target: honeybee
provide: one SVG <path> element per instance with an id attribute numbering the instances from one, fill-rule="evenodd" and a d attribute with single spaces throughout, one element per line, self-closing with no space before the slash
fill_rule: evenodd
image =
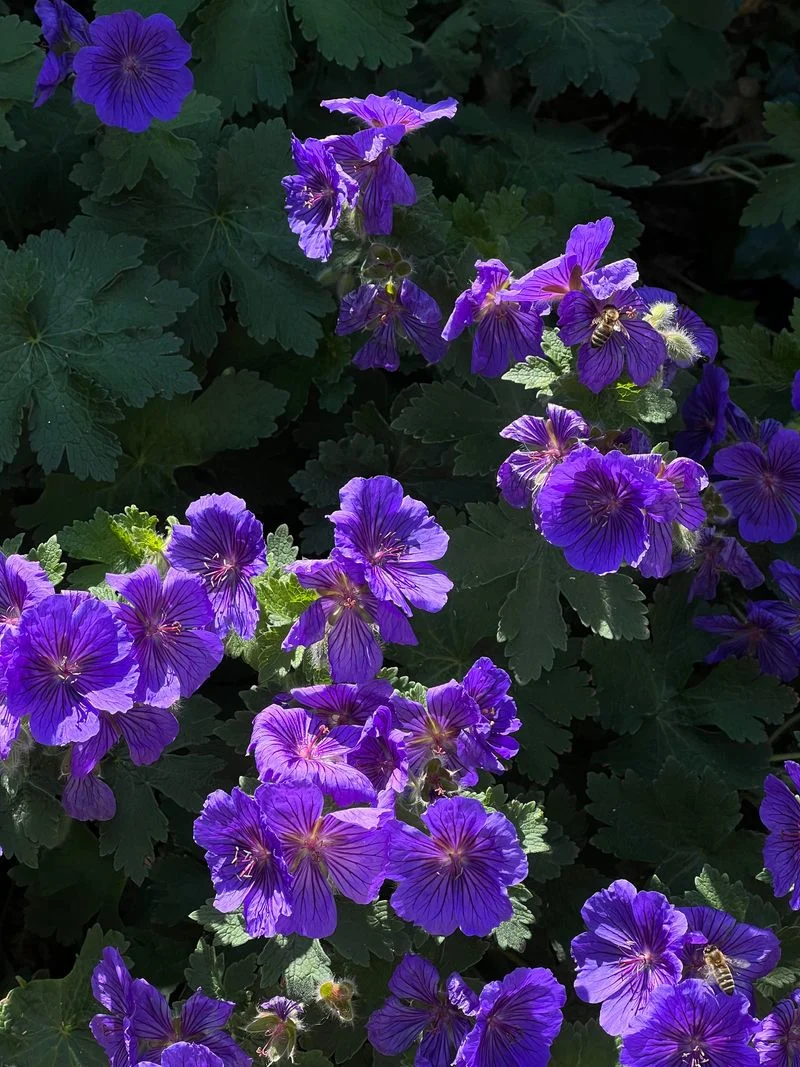
<path id="1" fill-rule="evenodd" d="M 724 953 L 716 946 L 712 944 L 706 944 L 703 948 L 703 957 L 710 976 L 724 993 L 730 996 L 735 992 L 735 983 L 733 974 L 728 960 Z"/>
<path id="2" fill-rule="evenodd" d="M 590 342 L 592 347 L 599 348 L 608 341 L 614 331 L 620 329 L 620 325 L 621 313 L 619 309 L 613 306 L 607 306 L 602 311 L 597 319 L 596 319 Z"/>

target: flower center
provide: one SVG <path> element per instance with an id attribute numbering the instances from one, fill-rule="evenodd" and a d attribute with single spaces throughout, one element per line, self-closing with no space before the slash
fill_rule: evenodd
<path id="1" fill-rule="evenodd" d="M 375 565 L 380 565 L 389 560 L 396 560 L 402 557 L 406 550 L 406 545 L 398 540 L 395 535 L 391 534 L 382 538 L 377 548 L 368 557 L 371 563 Z"/>
<path id="2" fill-rule="evenodd" d="M 237 572 L 239 565 L 239 560 L 222 557 L 218 552 L 212 557 L 205 561 L 205 567 L 206 577 L 212 588 L 218 587 L 225 583 L 227 579 Z"/>
<path id="3" fill-rule="evenodd" d="M 15 626 L 19 623 L 21 614 L 20 609 L 13 605 L 9 605 L 0 608 L 0 624 Z"/>
<path id="4" fill-rule="evenodd" d="M 252 880 L 258 870 L 269 864 L 272 856 L 271 851 L 263 841 L 253 841 L 244 846 L 237 846 L 234 851 L 233 864 L 240 882 Z"/>
<path id="5" fill-rule="evenodd" d="M 704 1067 L 711 1062 L 702 1045 L 697 1038 L 691 1036 L 688 1041 L 684 1046 L 681 1057 L 682 1063 L 689 1067 Z"/>
<path id="6" fill-rule="evenodd" d="M 183 632 L 182 624 L 178 621 L 169 623 L 165 621 L 158 622 L 153 620 L 147 622 L 146 631 L 147 638 L 167 638 L 175 636 Z"/>
<path id="7" fill-rule="evenodd" d="M 121 62 L 121 68 L 124 74 L 132 77 L 137 76 L 141 73 L 141 64 L 139 58 L 133 55 L 126 55 Z"/>
<path id="8" fill-rule="evenodd" d="M 81 673 L 81 668 L 80 661 L 72 660 L 67 655 L 63 655 L 57 660 L 53 661 L 53 666 L 55 674 L 59 681 L 66 683 L 70 683 L 78 679 Z"/>
<path id="9" fill-rule="evenodd" d="M 762 487 L 773 497 L 779 496 L 782 489 L 781 480 L 774 472 L 768 471 L 763 471 L 760 478 Z"/>

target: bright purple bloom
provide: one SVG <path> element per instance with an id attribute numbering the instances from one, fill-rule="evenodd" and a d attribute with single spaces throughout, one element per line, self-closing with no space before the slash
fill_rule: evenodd
<path id="1" fill-rule="evenodd" d="M 449 537 L 428 511 L 423 502 L 404 495 L 400 482 L 386 476 L 376 476 L 369 478 L 353 478 L 340 489 L 340 508 L 329 516 L 335 527 L 335 543 L 337 552 L 363 566 L 367 583 L 373 594 L 381 601 L 388 601 L 410 616 L 412 607 L 434 612 L 443 608 L 452 585 L 448 577 L 432 565 L 431 561 L 440 559 L 447 551 Z"/>
<path id="2" fill-rule="evenodd" d="M 769 832 L 764 845 L 764 864 L 772 878 L 773 892 L 777 898 L 791 893 L 789 904 L 794 911 L 800 910 L 800 799 L 786 784 L 774 775 L 767 775 L 764 784 L 764 796 L 759 813 L 762 822 Z M 796 791 L 800 793 L 800 764 L 788 759 L 783 766 Z"/>
<path id="3" fill-rule="evenodd" d="M 538 500 L 540 524 L 543 535 L 550 543 L 564 548 L 566 561 L 576 569 L 598 574 L 615 572 L 624 562 L 636 567 L 650 543 L 644 510 L 657 499 L 660 491 L 652 475 L 640 469 L 633 459 L 615 451 L 603 455 L 588 447 L 577 450 L 551 472 Z"/>
<path id="4" fill-rule="evenodd" d="M 366 234 L 390 234 L 392 230 L 394 205 L 411 206 L 416 202 L 416 191 L 409 176 L 393 156 L 393 149 L 403 138 L 405 131 L 402 125 L 397 124 L 376 129 L 363 130 L 351 135 L 335 135 L 327 137 L 321 142 L 347 176 L 357 183 L 360 193 L 358 205 L 363 221 Z"/>
<path id="5" fill-rule="evenodd" d="M 320 105 L 332 112 L 338 112 L 358 118 L 368 127 L 378 128 L 397 125 L 403 126 L 405 133 L 411 133 L 434 121 L 444 118 L 453 118 L 459 105 L 455 99 L 450 98 L 431 104 L 427 104 L 398 90 L 392 90 L 383 97 L 371 94 L 364 98 L 339 98 L 323 100 Z"/>
<path id="6" fill-rule="evenodd" d="M 131 1062 L 138 1064 L 146 1055 L 147 1061 L 166 1067 L 198 1067 L 207 1064 L 211 1067 L 250 1067 L 251 1060 L 224 1030 L 235 1008 L 234 1002 L 210 998 L 199 989 L 181 1006 L 178 1016 L 174 1017 L 167 1000 L 157 989 L 144 979 L 136 979 L 132 987 L 133 1010 L 130 1025 L 130 1032 L 138 1052 Z M 217 1059 L 208 1059 L 208 1053 Z"/>
<path id="7" fill-rule="evenodd" d="M 701 378 L 684 403 L 681 412 L 685 428 L 675 435 L 675 447 L 681 453 L 699 462 L 706 458 L 713 446 L 721 442 L 726 432 L 726 418 L 729 401 L 729 377 L 718 365 L 706 365 L 703 369 Z"/>
<path id="8" fill-rule="evenodd" d="M 420 1040 L 414 1059 L 415 1067 L 450 1067 L 456 1050 L 470 1029 L 471 1021 L 460 1008 L 461 998 L 465 997 L 469 1015 L 475 1014 L 479 1000 L 456 973 L 451 975 L 445 987 L 441 982 L 438 970 L 431 961 L 414 954 L 406 954 L 393 973 L 388 983 L 391 995 L 382 1007 L 372 1013 L 367 1022 L 367 1036 L 372 1047 L 385 1056 L 398 1056 Z"/>
<path id="9" fill-rule="evenodd" d="M 292 155 L 299 174 L 284 177 L 281 183 L 286 192 L 286 207 L 291 231 L 298 235 L 300 248 L 308 258 L 325 261 L 330 257 L 333 248 L 332 235 L 338 224 L 343 210 L 354 206 L 359 192 L 358 183 L 343 171 L 324 142 L 309 137 L 304 143 L 292 135 Z"/>
<path id="10" fill-rule="evenodd" d="M 550 1047 L 560 1031 L 563 1019 L 562 1011 L 566 998 L 566 990 L 546 968 L 517 968 L 500 981 L 490 982 L 482 990 L 474 1028 L 467 1034 L 454 1061 L 455 1067 L 524 1067 L 545 1067 L 550 1061 Z"/>
<path id="11" fill-rule="evenodd" d="M 642 1013 L 656 989 L 664 985 L 674 985 L 681 978 L 682 964 L 679 955 L 687 928 L 687 920 L 662 894 L 655 892 L 639 892 L 627 880 L 617 880 L 587 900 L 580 913 L 588 930 L 574 939 L 571 948 L 578 970 L 574 988 L 580 998 L 589 1003 L 601 1003 L 600 1024 L 610 1035 L 624 1034 Z"/>
<path id="12" fill-rule="evenodd" d="M 647 1011 L 637 1016 L 624 1038 L 620 1055 L 620 1067 L 759 1067 L 759 1057 L 749 1043 L 757 1027 L 756 1021 L 749 1016 L 747 999 L 738 994 L 729 996 L 703 982 L 690 979 L 677 986 L 665 986 L 655 991 Z"/>
<path id="13" fill-rule="evenodd" d="M 132 641 L 107 604 L 88 596 L 54 594 L 26 611 L 21 621 L 17 646 L 7 672 L 9 714 L 18 719 L 29 714 L 31 734 L 41 744 L 58 745 L 87 740 L 99 731 L 101 712 L 121 713 L 132 707 L 140 670 L 132 654 Z"/>
<path id="14" fill-rule="evenodd" d="M 8 710 L 8 681 L 7 677 L 12 655 L 17 643 L 15 631 L 7 630 L 4 634 L 0 634 L 0 761 L 6 760 L 18 735 L 21 723 L 21 719 L 10 714 Z"/>
<path id="15" fill-rule="evenodd" d="M 223 658 L 224 649 L 220 638 L 208 629 L 214 618 L 213 608 L 199 578 L 187 572 L 171 569 L 163 579 L 157 567 L 147 563 L 131 574 L 107 574 L 106 579 L 111 588 L 124 597 L 127 603 L 110 603 L 111 610 L 124 625 L 133 640 L 133 651 L 140 668 L 139 684 L 135 695 L 138 702 L 166 708 L 196 692 Z"/>
<path id="16" fill-rule="evenodd" d="M 262 525 L 247 508 L 244 500 L 229 493 L 204 495 L 194 502 L 185 510 L 189 525 L 175 524 L 165 553 L 172 566 L 199 575 L 214 610 L 214 628 L 223 639 L 231 628 L 245 640 L 253 637 L 259 617 L 259 608 L 252 580 L 267 569 L 266 552 Z"/>
<path id="17" fill-rule="evenodd" d="M 623 260 L 583 275 L 584 290 L 566 293 L 559 306 L 559 328 L 561 340 L 567 345 L 579 345 L 577 367 L 579 380 L 596 394 L 617 380 L 626 365 L 631 380 L 641 387 L 653 378 L 667 358 L 665 342 L 661 336 L 643 317 L 648 307 L 631 286 L 638 274 L 633 261 Z M 614 316 L 608 336 L 597 345 L 592 343 L 595 331 L 610 314 Z"/>
<path id="18" fill-rule="evenodd" d="M 558 302 L 569 292 L 581 289 L 583 275 L 592 271 L 597 267 L 613 235 L 614 223 L 609 216 L 596 221 L 573 227 L 566 245 L 565 253 L 535 268 L 518 280 L 520 298 L 535 304 L 549 306 Z"/>
<path id="19" fill-rule="evenodd" d="M 39 107 L 50 99 L 58 85 L 65 81 L 73 71 L 73 62 L 76 48 L 90 43 L 89 26 L 85 18 L 64 0 L 38 0 L 33 7 L 42 25 L 42 33 L 47 46 L 47 52 L 34 89 L 34 107 Z"/>
<path id="20" fill-rule="evenodd" d="M 800 1061 L 800 990 L 796 990 L 786 999 L 782 1001 L 760 1022 L 753 1041 L 754 1046 L 760 1057 L 759 1064 L 763 1067 L 796 1067 Z"/>
<path id="21" fill-rule="evenodd" d="M 667 344 L 670 361 L 680 367 L 689 367 L 701 357 L 712 363 L 718 353 L 718 339 L 714 331 L 694 312 L 684 305 L 679 304 L 676 293 L 656 287 L 639 287 L 636 292 L 644 300 L 651 312 L 658 305 L 670 309 L 666 315 L 659 316 L 658 330 L 684 342 L 679 349 L 685 352 L 692 352 L 692 356 L 680 355 L 676 345 Z"/>
<path id="22" fill-rule="evenodd" d="M 379 707 L 386 704 L 394 691 L 390 683 L 383 679 L 376 679 L 362 684 L 339 684 L 317 685 L 293 689 L 289 692 L 295 702 L 331 727 L 341 725 L 364 725 Z"/>
<path id="23" fill-rule="evenodd" d="M 19 625 L 23 612 L 54 593 L 53 585 L 38 563 L 30 561 L 19 555 L 11 555 L 7 556 L 0 552 L 0 638 L 7 629 L 15 630 Z"/>
<path id="24" fill-rule="evenodd" d="M 476 261 L 477 278 L 457 299 L 454 308 L 442 332 L 442 337 L 448 342 L 457 338 L 468 327 L 477 324 L 472 347 L 472 372 L 490 377 L 499 377 L 514 363 L 522 361 L 529 355 L 542 355 L 543 322 L 540 312 L 518 294 L 519 282 L 512 281 L 509 269 L 500 260 L 493 259 L 486 261 Z"/>
<path id="25" fill-rule="evenodd" d="M 376 798 L 375 788 L 366 776 L 348 762 L 349 755 L 358 744 L 362 730 L 355 726 L 338 726 L 331 728 L 310 716 L 302 709 L 287 709 L 272 704 L 254 718 L 251 743 L 248 750 L 253 753 L 260 778 L 264 781 L 310 783 L 332 796 L 336 804 L 373 803 Z"/>
<path id="26" fill-rule="evenodd" d="M 511 454 L 498 470 L 497 483 L 503 497 L 511 506 L 519 508 L 536 507 L 538 496 L 551 471 L 568 456 L 589 433 L 589 427 L 580 413 L 549 403 L 546 408 L 546 417 L 522 416 L 501 430 L 500 436 L 518 442 L 526 447 Z"/>
<path id="27" fill-rule="evenodd" d="M 789 604 L 779 601 L 770 601 L 766 602 L 769 607 L 777 611 L 787 619 L 793 633 L 800 631 L 800 570 L 787 562 L 778 560 L 772 563 L 770 567 L 770 573 L 781 591 L 788 598 Z"/>
<path id="28" fill-rule="evenodd" d="M 317 591 L 320 595 L 293 624 L 281 647 L 287 652 L 300 646 L 308 647 L 327 637 L 327 649 L 331 675 L 334 682 L 365 682 L 373 679 L 383 662 L 383 654 L 379 640 L 415 646 L 417 640 L 404 614 L 398 607 L 373 594 L 366 584 L 365 569 L 353 559 L 336 554 L 331 559 L 299 561 L 286 567 L 304 587 Z"/>
<path id="29" fill-rule="evenodd" d="M 206 851 L 206 857 L 216 894 L 215 907 L 224 913 L 232 912 L 243 906 L 246 930 L 252 937 L 270 937 L 274 935 L 282 918 L 291 914 L 292 880 L 277 838 L 270 827 L 267 815 L 266 792 L 260 787 L 252 797 L 235 786 L 230 795 L 218 789 L 209 795 L 194 825 L 194 841 Z"/>
<path id="30" fill-rule="evenodd" d="M 409 759 L 404 732 L 394 728 L 391 708 L 384 706 L 378 708 L 363 728 L 357 747 L 348 756 L 348 763 L 363 773 L 377 790 L 379 807 L 384 806 L 393 809 L 395 794 L 402 792 L 408 782 L 409 772 Z"/>
<path id="31" fill-rule="evenodd" d="M 426 695 L 426 707 L 406 697 L 397 694 L 392 697 L 390 703 L 396 725 L 405 733 L 405 746 L 408 753 L 410 771 L 420 779 L 431 760 L 437 760 L 441 766 L 467 785 L 476 784 L 475 765 L 467 764 L 467 738 L 464 731 L 481 723 L 481 715 L 477 704 L 460 683 L 452 680 L 442 685 L 429 688 Z"/>
<path id="32" fill-rule="evenodd" d="M 664 578 L 672 571 L 673 524 L 692 531 L 699 529 L 707 519 L 700 494 L 708 486 L 708 478 L 703 467 L 691 459 L 680 456 L 666 465 L 660 455 L 652 453 L 633 457 L 643 470 L 648 471 L 662 488 L 657 513 L 648 508 L 646 516 L 648 547 L 638 566 L 643 577 Z"/>
<path id="33" fill-rule="evenodd" d="M 178 117 L 185 98 L 193 88 L 193 76 L 186 66 L 191 57 L 191 48 L 181 35 L 172 19 L 161 13 L 144 18 L 140 13 L 128 10 L 114 14 L 96 17 L 89 27 L 90 44 L 80 49 L 74 59 L 75 82 L 74 89 L 77 98 L 94 107 L 101 122 L 137 133 L 147 130 L 154 118 L 165 122 Z"/>
<path id="34" fill-rule="evenodd" d="M 179 732 L 179 723 L 174 714 L 166 709 L 138 704 L 126 712 L 114 714 L 101 713 L 99 732 L 87 741 L 74 744 L 71 751 L 69 775 L 62 794 L 62 805 L 71 818 L 83 821 L 96 820 L 101 821 L 113 818 L 116 811 L 116 803 L 113 792 L 107 784 L 97 777 L 96 770 L 102 760 L 121 738 L 127 743 L 131 762 L 138 766 L 150 765 L 158 760 L 166 747 L 175 740 Z"/>
<path id="35" fill-rule="evenodd" d="M 777 601 L 748 602 L 746 619 L 730 615 L 697 616 L 693 620 L 694 625 L 705 631 L 725 638 L 719 646 L 705 657 L 707 663 L 717 663 L 732 657 L 756 656 L 762 672 L 774 675 L 787 683 L 795 677 L 800 667 L 800 639 L 789 634 L 789 616 L 781 609 L 789 607 Z"/>
<path id="36" fill-rule="evenodd" d="M 506 771 L 502 759 L 512 759 L 519 752 L 519 742 L 511 736 L 521 728 L 521 722 L 517 716 L 517 705 L 509 693 L 511 679 L 506 671 L 498 667 L 488 657 L 480 657 L 466 674 L 462 683 L 465 691 L 477 704 L 481 717 L 478 723 L 467 728 L 464 749 L 467 764 L 498 774 Z"/>
<path id="37" fill-rule="evenodd" d="M 797 516 L 800 511 L 800 432 L 782 428 L 772 435 L 764 449 L 751 442 L 737 443 L 721 450 L 714 458 L 714 470 L 725 477 L 716 483 L 725 503 L 739 522 L 739 532 L 746 541 L 783 543 L 790 540 L 797 532 Z"/>
<path id="38" fill-rule="evenodd" d="M 435 935 L 448 935 L 459 929 L 467 936 L 487 936 L 499 925 L 513 916 L 513 910 L 507 888 L 522 881 L 528 873 L 528 863 L 511 822 L 499 812 L 487 812 L 478 800 L 457 796 L 438 799 L 420 816 L 430 835 L 398 821 L 391 824 L 387 877 L 399 883 L 391 898 L 391 904 L 398 915 Z"/>
<path id="39" fill-rule="evenodd" d="M 315 785 L 282 783 L 261 786 L 262 807 L 269 825 L 278 839 L 293 881 L 292 906 L 291 915 L 283 917 L 278 924 L 278 931 L 285 934 L 296 933 L 309 938 L 330 936 L 336 930 L 337 914 L 333 890 L 360 904 L 366 904 L 376 900 L 385 877 L 388 834 L 384 814 L 376 808 L 355 808 L 323 815 L 324 795 Z"/>
<path id="40" fill-rule="evenodd" d="M 696 547 L 695 560 L 697 564 L 697 570 L 689 592 L 688 600 L 699 598 L 711 601 L 716 595 L 721 574 L 729 574 L 738 579 L 744 588 L 749 590 L 757 587 L 763 583 L 764 577 L 745 549 L 735 538 L 724 536 L 709 527 L 700 530 Z"/>
<path id="41" fill-rule="evenodd" d="M 719 949 L 725 956 L 737 990 L 753 1004 L 754 982 L 772 972 L 778 964 L 781 952 L 779 940 L 772 931 L 738 921 L 725 912 L 705 905 L 678 909 L 687 917 L 689 934 L 695 935 L 687 939 L 683 950 L 684 978 L 697 978 L 716 984 L 713 975 L 704 959 L 703 948 L 709 944 Z"/>
<path id="42" fill-rule="evenodd" d="M 103 949 L 101 960 L 94 969 L 91 982 L 94 998 L 106 1009 L 106 1013 L 94 1015 L 89 1024 L 94 1039 L 101 1046 L 108 1057 L 111 1067 L 130 1067 L 130 1053 L 135 1051 L 135 1045 L 130 1033 L 130 1021 L 133 1011 L 133 980 L 119 951 L 111 946 Z"/>
<path id="43" fill-rule="evenodd" d="M 435 300 L 406 277 L 398 286 L 392 281 L 381 287 L 371 283 L 365 284 L 345 295 L 341 302 L 336 329 L 337 336 L 370 329 L 372 336 L 358 351 L 352 361 L 360 369 L 381 368 L 392 371 L 399 368 L 398 336 L 406 338 L 423 356 L 428 363 L 437 363 L 443 358 L 447 347 L 440 334 L 441 311 Z"/>
<path id="44" fill-rule="evenodd" d="M 800 369 L 796 373 L 792 383 L 791 400 L 792 406 L 795 411 L 800 411 Z"/>

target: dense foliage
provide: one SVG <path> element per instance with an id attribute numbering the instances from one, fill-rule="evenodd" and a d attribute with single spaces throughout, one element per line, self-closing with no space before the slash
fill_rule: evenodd
<path id="1" fill-rule="evenodd" d="M 800 67 L 788 43 L 800 25 L 793 3 L 752 0 L 466 0 L 129 0 L 0 2 L 0 985 L 0 1063 L 5 1067 L 246 1067 L 247 1062 L 436 1067 L 790 1066 L 800 1051 L 800 764 L 796 680 L 800 665 L 800 305 L 791 296 L 800 279 Z"/>

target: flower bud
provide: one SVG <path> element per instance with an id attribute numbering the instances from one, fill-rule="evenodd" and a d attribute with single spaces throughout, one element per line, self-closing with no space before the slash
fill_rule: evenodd
<path id="1" fill-rule="evenodd" d="M 320 986 L 318 992 L 318 999 L 327 1013 L 345 1023 L 352 1023 L 354 1017 L 353 998 L 356 993 L 356 988 L 353 982 L 347 979 L 335 980 L 324 981 Z"/>
<path id="2" fill-rule="evenodd" d="M 286 997 L 277 996 L 262 1004 L 257 1016 L 246 1028 L 248 1033 L 263 1035 L 264 1041 L 257 1050 L 257 1055 L 268 1063 L 275 1063 L 287 1056 L 292 1062 L 296 1047 L 298 1034 L 302 1029 L 303 1005 Z"/>

